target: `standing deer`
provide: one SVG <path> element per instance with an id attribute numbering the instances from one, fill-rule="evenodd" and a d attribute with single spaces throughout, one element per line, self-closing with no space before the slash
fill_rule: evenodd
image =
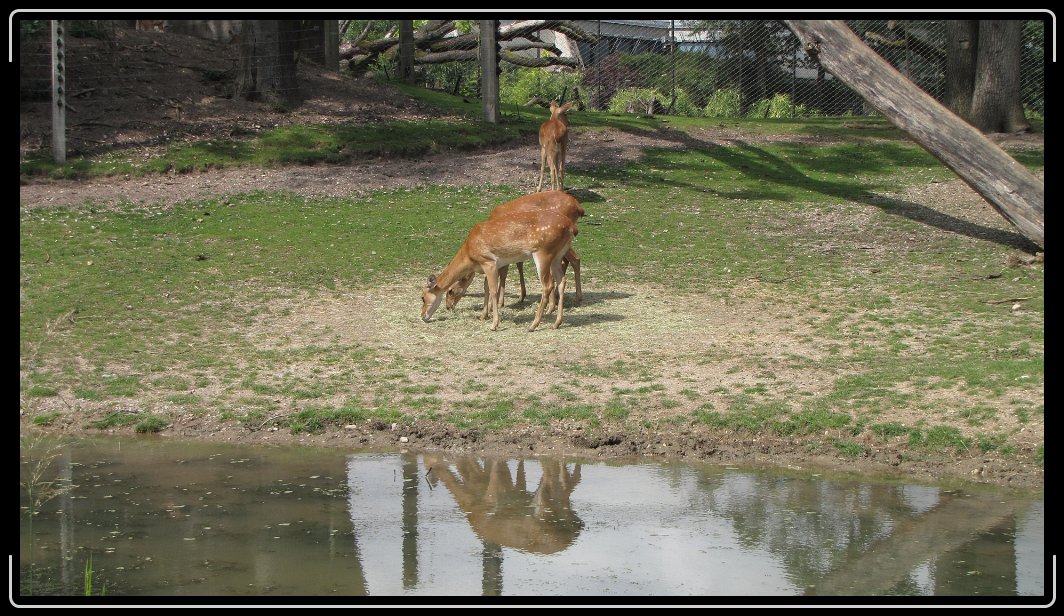
<path id="1" fill-rule="evenodd" d="M 504 216 L 519 212 L 555 212 L 565 216 L 575 223 L 586 213 L 575 197 L 561 191 L 549 191 L 528 194 L 500 205 L 493 209 L 489 216 L 489 220 L 500 216 Z M 580 273 L 580 258 L 571 247 L 562 260 L 562 275 L 564 276 L 569 264 L 573 265 L 576 288 L 576 302 L 582 302 L 582 295 Z M 450 310 L 454 309 L 472 281 L 474 274 L 470 273 L 448 291 L 445 305 Z M 504 292 L 508 266 L 499 269 L 500 283 L 498 293 L 498 298 L 501 307 L 504 297 Z M 523 270 L 523 262 L 518 262 L 521 292 L 519 301 L 524 302 L 526 296 L 526 288 Z M 485 302 L 481 318 L 486 319 L 488 306 Z M 548 307 L 548 314 L 553 306 L 553 294 Z M 485 281 L 485 298 L 488 297 L 487 279 Z"/>
<path id="2" fill-rule="evenodd" d="M 539 133 L 541 167 L 537 192 L 543 191 L 544 169 L 549 165 L 551 178 L 551 190 L 564 190 L 564 168 L 568 139 L 568 128 L 569 122 L 566 114 L 572 107 L 575 102 L 571 101 L 560 106 L 553 100 L 550 104 L 551 117 L 540 126 Z"/>
<path id="3" fill-rule="evenodd" d="M 565 279 L 562 275 L 561 260 L 568 251 L 577 232 L 576 226 L 568 217 L 552 212 L 516 212 L 477 223 L 472 229 L 450 264 L 437 275 L 430 276 L 423 292 L 422 319 L 428 323 L 450 288 L 476 272 L 482 272 L 487 279 L 488 293 L 485 304 L 490 304 L 493 311 L 492 331 L 496 330 L 500 321 L 498 292 L 499 286 L 499 270 L 511 263 L 532 259 L 536 265 L 542 286 L 540 303 L 529 331 L 535 330 L 541 320 L 547 302 L 557 286 L 559 295 L 557 317 L 553 327 L 558 328 L 562 320 Z"/>

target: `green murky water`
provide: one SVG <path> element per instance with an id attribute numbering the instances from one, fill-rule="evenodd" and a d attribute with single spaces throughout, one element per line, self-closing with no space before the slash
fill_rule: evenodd
<path id="1" fill-rule="evenodd" d="M 592 596 L 773 597 L 846 596 L 1027 598 L 1036 605 L 1045 594 L 1044 497 L 976 487 L 964 489 L 678 464 L 616 464 L 544 457 L 515 460 L 404 453 L 352 453 L 334 449 L 255 447 L 145 439 L 44 442 L 22 451 L 23 481 L 34 486 L 36 504 L 22 487 L 18 565 L 13 584 L 16 605 L 48 604 L 48 597 L 84 597 L 89 563 L 91 593 L 104 603 L 107 597 L 312 597 L 334 601 L 367 596 Z M 26 477 L 39 468 L 36 484 Z"/>

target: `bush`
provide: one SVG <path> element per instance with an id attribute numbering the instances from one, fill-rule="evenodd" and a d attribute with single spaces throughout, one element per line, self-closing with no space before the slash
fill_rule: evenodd
<path id="1" fill-rule="evenodd" d="M 702 53 L 678 51 L 674 53 L 660 53 L 620 54 L 620 62 L 635 74 L 636 79 L 621 86 L 653 88 L 659 92 L 667 95 L 664 99 L 671 99 L 671 94 L 675 87 L 678 104 L 681 89 L 689 97 L 695 107 L 699 109 L 704 106 L 716 83 L 718 61 Z"/>
<path id="2" fill-rule="evenodd" d="M 429 64 L 415 67 L 415 74 L 420 83 L 430 89 L 449 93 L 453 95 L 474 98 L 480 98 L 480 66 L 475 62 L 452 62 L 443 64 Z"/>
<path id="3" fill-rule="evenodd" d="M 790 94 L 782 93 L 778 93 L 769 98 L 762 99 L 751 105 L 747 112 L 746 117 L 751 118 L 779 119 L 786 118 L 802 117 L 808 115 L 805 105 L 793 105 Z"/>
<path id="4" fill-rule="evenodd" d="M 719 89 L 712 94 L 704 109 L 704 115 L 709 117 L 730 118 L 734 118 L 741 117 L 741 93 L 735 88 Z"/>
<path id="5" fill-rule="evenodd" d="M 500 101 L 507 104 L 526 105 L 537 98 L 543 101 L 557 100 L 563 103 L 563 99 L 572 100 L 575 92 L 581 83 L 581 73 L 574 71 L 551 71 L 538 68 L 515 67 L 504 71 L 500 75 Z"/>
<path id="6" fill-rule="evenodd" d="M 687 91 L 681 88 L 677 88 L 675 94 L 675 102 L 670 114 L 676 115 L 689 116 L 693 117 L 702 115 L 702 111 Z"/>
<path id="7" fill-rule="evenodd" d="M 608 111 L 615 113 L 628 113 L 653 114 L 656 103 L 661 102 L 664 98 L 657 90 L 650 88 L 621 88 L 616 91 L 608 106 Z"/>

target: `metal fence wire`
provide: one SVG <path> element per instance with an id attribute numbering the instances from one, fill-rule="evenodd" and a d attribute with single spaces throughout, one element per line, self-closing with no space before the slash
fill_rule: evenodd
<path id="1" fill-rule="evenodd" d="M 499 87 L 501 102 L 518 105 L 543 104 L 551 100 L 577 100 L 586 110 L 731 118 L 792 118 L 873 114 L 862 99 L 805 54 L 798 38 L 779 20 L 611 20 L 554 21 L 538 31 L 525 33 L 523 37 L 502 40 Z M 868 20 L 846 22 L 868 45 L 931 95 L 942 101 L 946 74 L 946 22 L 942 20 Z M 1029 118 L 1044 118 L 1044 22 L 1040 20 L 1024 21 L 1021 57 L 1021 99 Z M 454 61 L 420 59 L 413 78 L 423 86 L 480 99 L 480 62 L 468 55 Z M 400 77 L 397 48 L 357 65 L 343 53 L 351 38 L 373 28 L 379 40 L 397 36 L 399 21 L 350 22 L 340 31 L 341 66 L 360 76 L 368 72 L 389 80 Z M 20 60 L 20 98 L 40 101 L 49 97 L 48 51 L 24 46 Z M 67 70 L 73 83 L 90 89 L 83 60 L 107 65 L 106 48 L 89 58 L 69 56 Z M 476 22 L 455 23 L 455 30 L 445 35 L 456 39 L 476 28 Z M 239 39 L 239 22 L 224 22 L 225 34 L 215 40 Z M 89 22 L 69 22 L 72 31 Z M 502 21 L 501 29 L 515 23 Z M 172 26 L 160 21 L 159 28 Z"/>
<path id="2" fill-rule="evenodd" d="M 687 116 L 781 118 L 858 115 L 872 113 L 861 98 L 804 53 L 800 41 L 782 22 L 774 20 L 602 20 L 576 22 L 580 29 L 595 36 L 595 42 L 571 41 L 568 47 L 579 60 L 579 69 L 556 69 L 548 76 L 529 74 L 530 69 L 503 65 L 502 101 L 520 104 L 557 97 L 565 90 L 590 109 L 616 112 L 661 113 Z M 936 99 L 942 100 L 945 81 L 945 22 L 941 20 L 851 20 L 847 24 L 875 51 Z M 1044 22 L 1032 19 L 1024 24 L 1021 58 L 1021 98 L 1027 114 L 1041 118 L 1044 114 Z"/>

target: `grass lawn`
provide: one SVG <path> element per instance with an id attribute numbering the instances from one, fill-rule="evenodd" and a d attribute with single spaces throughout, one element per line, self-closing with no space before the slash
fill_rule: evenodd
<path id="1" fill-rule="evenodd" d="M 911 451 L 982 449 L 1012 456 L 1044 416 L 1044 268 L 1006 266 L 1006 258 L 1026 245 L 995 213 L 928 201 L 927 192 L 954 180 L 952 172 L 880 120 L 726 121 L 748 135 L 831 136 L 825 143 L 801 139 L 749 139 L 731 146 L 651 149 L 627 165 L 566 172 L 588 212 L 576 242 L 586 271 L 584 305 L 571 307 L 561 329 L 526 334 L 519 323 L 492 334 L 477 318 L 479 299 L 466 299 L 460 310 L 429 324 L 420 323 L 418 287 L 450 259 L 471 227 L 492 207 L 521 193 L 508 185 L 384 189 L 360 198 L 306 198 L 278 192 L 241 193 L 217 199 L 147 206 L 119 202 L 87 203 L 74 208 L 20 207 L 20 403 L 42 426 L 60 419 L 71 407 L 91 412 L 94 428 L 134 424 L 139 431 L 158 431 L 182 417 L 206 417 L 254 428 L 275 424 L 297 433 L 368 421 L 398 422 L 431 419 L 490 430 L 563 421 L 631 430 L 703 427 L 736 432 L 809 437 L 825 450 L 856 456 L 878 443 L 902 443 Z M 356 161 L 367 154 L 405 157 L 440 148 L 474 148 L 530 135 L 546 113 L 510 110 L 509 121 L 491 129 L 474 119 L 377 127 L 297 126 L 275 129 L 255 138 L 179 145 L 152 160 L 134 164 L 117 154 L 56 168 L 40 160 L 22 164 L 21 176 L 95 177 L 107 174 Z M 723 125 L 709 118 L 649 118 L 587 112 L 572 116 L 573 128 L 684 132 Z M 1015 154 L 1030 169 L 1044 167 L 1042 151 Z M 503 322 L 532 318 L 528 306 L 508 309 Z M 446 97 L 424 93 L 429 103 L 455 104 Z"/>

